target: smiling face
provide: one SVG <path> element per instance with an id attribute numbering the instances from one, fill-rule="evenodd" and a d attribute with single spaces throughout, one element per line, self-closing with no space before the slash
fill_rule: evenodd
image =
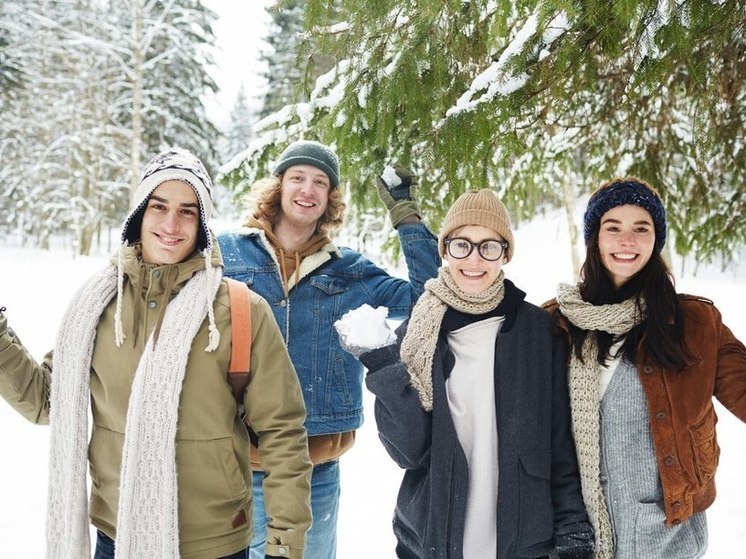
<path id="1" fill-rule="evenodd" d="M 482 258 L 477 249 L 473 248 L 472 252 L 465 258 L 459 259 L 455 258 L 446 250 L 445 259 L 448 263 L 451 274 L 458 287 L 467 294 L 477 294 L 487 289 L 494 283 L 500 272 L 504 256 L 495 261 L 489 261 Z M 477 225 L 468 225 L 456 229 L 449 234 L 448 238 L 463 238 L 476 244 L 486 240 L 503 240 L 501 236 L 491 229 Z"/>
<path id="2" fill-rule="evenodd" d="M 192 187 L 184 182 L 176 180 L 172 180 L 163 183 L 155 189 L 148 200 L 143 216 L 141 228 L 142 258 L 143 262 L 151 264 L 174 264 L 185 260 L 195 251 L 200 220 L 198 199 Z"/>
<path id="3" fill-rule="evenodd" d="M 642 270 L 651 258 L 655 245 L 655 230 L 653 221 L 648 211 L 636 205 L 628 204 L 613 208 L 605 213 L 601 218 L 598 236 L 598 245 L 601 261 L 609 276 L 617 289 Z"/>
<path id="4" fill-rule="evenodd" d="M 312 235 L 318 221 L 323 215 L 327 207 L 330 188 L 330 180 L 326 173 L 315 167 L 308 165 L 296 165 L 287 169 L 281 179 L 281 206 L 282 212 L 278 221 L 282 227 L 291 227 L 298 230 L 310 230 Z"/>

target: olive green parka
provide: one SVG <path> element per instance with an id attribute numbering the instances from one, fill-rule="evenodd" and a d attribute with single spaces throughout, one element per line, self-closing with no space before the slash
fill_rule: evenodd
<path id="1" fill-rule="evenodd" d="M 215 352 L 204 351 L 208 343 L 208 319 L 204 321 L 193 341 L 182 387 L 176 437 L 176 451 L 179 509 L 180 555 L 185 559 L 213 559 L 246 549 L 252 537 L 252 478 L 247 430 L 238 416 L 237 404 L 227 377 L 232 341 L 228 290 L 224 280 L 213 303 L 215 320 L 221 340 Z M 116 298 L 109 303 L 98 322 L 90 377 L 92 432 L 88 451 L 91 481 L 90 510 L 91 524 L 115 540 L 116 534 L 121 462 L 128 405 L 132 384 L 145 344 L 163 318 L 162 310 L 194 274 L 205 268 L 205 258 L 197 253 L 182 263 L 167 265 L 148 265 L 141 263 L 137 247 L 123 248 L 122 324 L 126 338 L 121 348 L 116 346 L 114 333 Z M 310 498 L 310 463 L 308 459 L 304 404 L 298 381 L 276 322 L 266 301 L 252 292 L 251 380 L 243 395 L 247 416 L 261 443 L 266 507 L 270 518 L 266 554 L 302 559 L 306 533 L 311 523 Z M 50 384 L 54 378 L 52 352 L 39 364 L 29 355 L 0 312 L 0 395 L 29 421 L 40 424 L 48 423 Z M 223 264 L 215 242 L 211 262 L 216 268 Z"/>

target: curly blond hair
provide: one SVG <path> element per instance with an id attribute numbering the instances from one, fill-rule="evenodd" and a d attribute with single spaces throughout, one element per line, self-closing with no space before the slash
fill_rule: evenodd
<path id="1" fill-rule="evenodd" d="M 262 179 L 254 183 L 251 188 L 253 196 L 253 206 L 250 217 L 268 222 L 274 227 L 282 211 L 281 206 L 281 187 L 283 174 Z M 346 205 L 343 200 L 344 196 L 340 186 L 329 189 L 327 208 L 317 222 L 316 233 L 328 234 L 342 225 Z"/>

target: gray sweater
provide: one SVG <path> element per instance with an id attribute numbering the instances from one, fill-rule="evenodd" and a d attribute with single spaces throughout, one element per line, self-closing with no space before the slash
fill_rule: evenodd
<path id="1" fill-rule="evenodd" d="M 622 358 L 600 403 L 601 423 L 601 481 L 614 532 L 615 548 L 614 559 L 695 559 L 703 556 L 707 546 L 707 536 L 705 512 L 697 513 L 684 523 L 669 528 L 665 526 L 665 513 L 663 507 L 663 497 L 655 453 L 648 422 L 647 402 L 635 367 Z"/>

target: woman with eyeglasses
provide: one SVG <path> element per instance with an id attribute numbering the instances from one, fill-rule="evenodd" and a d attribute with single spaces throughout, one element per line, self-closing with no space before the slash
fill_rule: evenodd
<path id="1" fill-rule="evenodd" d="M 504 277 L 502 268 L 514 255 L 514 241 L 507 210 L 492 190 L 484 189 L 465 192 L 448 211 L 439 239 L 439 249 L 448 265 L 440 269 L 438 277 L 428 281 L 408 320 L 397 331 L 398 343 L 379 348 L 363 347 L 338 327 L 342 345 L 369 369 L 365 384 L 376 395 L 375 414 L 380 437 L 388 453 L 405 471 L 394 516 L 397 558 L 404 559 L 524 558 L 553 557 L 580 559 L 592 556 L 593 535 L 582 500 L 573 441 L 570 432 L 565 353 L 553 337 L 548 313 L 524 301 L 525 293 Z M 369 333 L 378 325 L 366 324 Z"/>

